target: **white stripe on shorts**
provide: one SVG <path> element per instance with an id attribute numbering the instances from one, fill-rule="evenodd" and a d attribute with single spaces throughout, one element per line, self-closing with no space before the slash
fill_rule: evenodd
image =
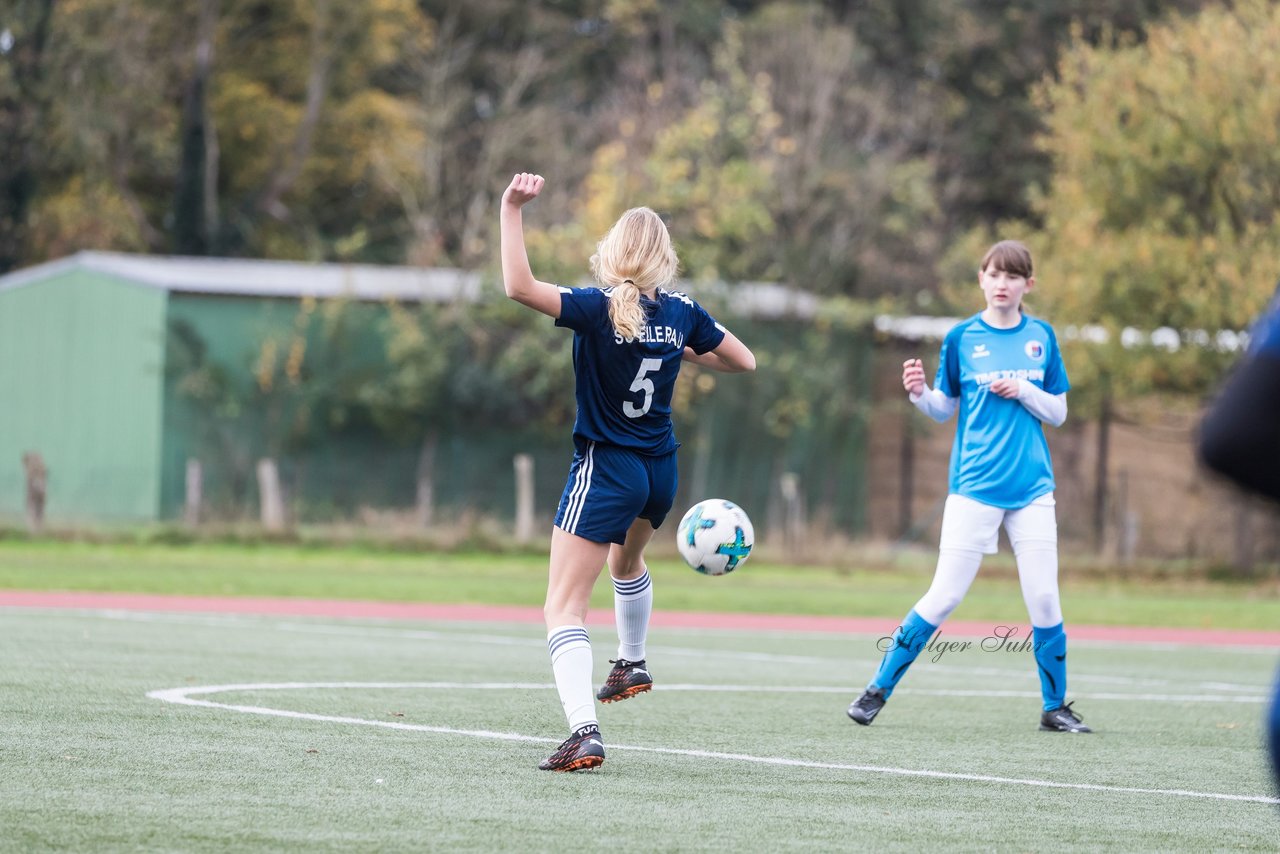
<path id="1" fill-rule="evenodd" d="M 594 441 L 588 441 L 582 463 L 575 478 L 575 484 L 566 508 L 564 529 L 569 533 L 575 533 L 590 485 L 594 464 Z"/>

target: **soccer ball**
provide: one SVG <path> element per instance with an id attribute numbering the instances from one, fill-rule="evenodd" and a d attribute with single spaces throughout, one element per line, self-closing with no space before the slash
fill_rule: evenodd
<path id="1" fill-rule="evenodd" d="M 753 526 L 746 513 L 734 503 L 723 499 L 708 499 L 696 504 L 684 515 L 677 529 L 677 545 L 681 554 L 690 567 L 705 575 L 719 576 L 733 571 L 746 561 L 754 544 Z"/>

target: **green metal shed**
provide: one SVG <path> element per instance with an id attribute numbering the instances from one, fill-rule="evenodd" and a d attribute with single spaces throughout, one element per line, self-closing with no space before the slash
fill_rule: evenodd
<path id="1" fill-rule="evenodd" d="M 411 302 L 474 298 L 481 283 L 477 274 L 453 270 L 146 256 L 99 252 L 81 253 L 0 277 L 0 517 L 18 517 L 24 512 L 25 482 L 21 456 L 28 451 L 40 452 L 49 470 L 48 519 L 60 522 L 108 520 L 143 521 L 175 516 L 181 506 L 185 461 L 193 441 L 166 370 L 169 334 L 176 322 L 197 331 L 212 355 L 251 371 L 249 359 L 265 331 L 292 324 L 301 300 L 345 297 L 373 305 L 388 300 Z"/>

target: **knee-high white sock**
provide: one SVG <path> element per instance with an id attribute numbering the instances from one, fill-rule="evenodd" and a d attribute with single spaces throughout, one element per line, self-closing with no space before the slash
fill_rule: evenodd
<path id="1" fill-rule="evenodd" d="M 597 722 L 594 707 L 595 700 L 591 681 L 592 673 L 592 652 L 589 636 L 583 626 L 567 625 L 551 629 L 548 634 L 548 647 L 557 688 L 571 731 Z"/>
<path id="2" fill-rule="evenodd" d="M 645 659 L 645 648 L 653 598 L 650 576 L 647 569 L 640 577 L 628 580 L 613 578 L 616 627 L 619 638 L 618 658 L 630 661 L 640 661 Z"/>

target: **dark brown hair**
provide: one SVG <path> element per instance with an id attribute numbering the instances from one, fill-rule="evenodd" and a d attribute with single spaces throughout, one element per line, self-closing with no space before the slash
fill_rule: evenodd
<path id="1" fill-rule="evenodd" d="M 1005 240 L 997 243 L 990 247 L 984 256 L 979 271 L 985 271 L 990 268 L 999 270 L 1025 278 L 1031 278 L 1034 272 L 1031 254 L 1028 248 L 1020 241 L 1012 240 Z"/>

